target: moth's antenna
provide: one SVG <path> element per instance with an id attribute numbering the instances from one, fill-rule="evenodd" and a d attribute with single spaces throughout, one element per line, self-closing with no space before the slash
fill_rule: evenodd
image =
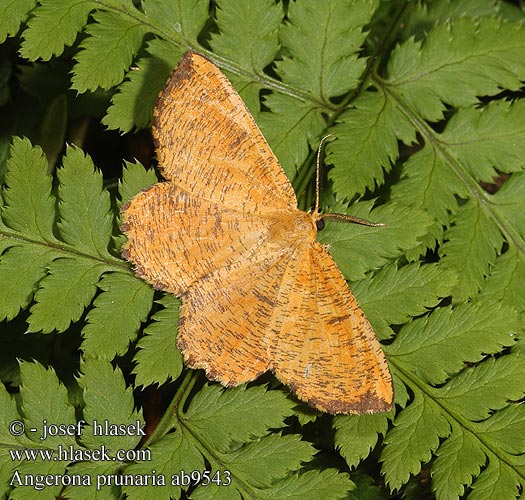
<path id="1" fill-rule="evenodd" d="M 378 227 L 387 226 L 383 223 L 379 223 L 373 222 L 357 217 L 351 215 L 335 213 L 321 214 L 319 213 L 320 191 L 320 160 L 322 147 L 325 141 L 333 136 L 333 134 L 328 134 L 322 138 L 319 144 L 317 153 L 316 172 L 315 205 L 312 213 L 318 217 L 318 221 L 322 222 L 322 219 L 329 218 L 336 220 L 349 222 L 367 226 Z M 320 225 L 318 229 L 323 228 Z"/>
<path id="2" fill-rule="evenodd" d="M 383 227 L 387 224 L 372 222 L 361 218 L 346 214 L 332 213 L 322 214 L 322 219 L 329 218 L 336 220 L 349 222 L 361 225 L 369 226 L 374 227 Z"/>
<path id="3" fill-rule="evenodd" d="M 316 174 L 315 203 L 313 213 L 317 214 L 319 212 L 320 190 L 320 163 L 321 153 L 322 147 L 325 141 L 333 136 L 333 134 L 328 134 L 322 138 L 319 144 L 317 153 L 316 170 Z"/>

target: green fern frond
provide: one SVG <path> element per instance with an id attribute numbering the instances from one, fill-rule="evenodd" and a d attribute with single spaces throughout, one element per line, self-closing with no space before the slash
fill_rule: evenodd
<path id="1" fill-rule="evenodd" d="M 515 334 L 519 329 L 518 315 L 512 307 L 482 301 L 474 304 L 464 304 L 454 307 L 444 307 L 434 311 L 431 315 L 416 319 L 404 326 L 401 330 L 393 344 L 388 347 L 389 354 L 402 365 L 409 364 L 411 370 L 427 383 L 439 385 L 445 382 L 451 376 L 461 371 L 466 362 L 476 362 L 481 360 L 488 354 L 495 354 L 515 343 Z M 431 361 L 440 356 L 440 363 L 436 364 Z"/>
<path id="2" fill-rule="evenodd" d="M 292 178 L 297 175 L 297 165 L 304 163 L 310 150 L 311 143 L 318 143 L 325 129 L 325 123 L 319 111 L 309 103 L 302 103 L 291 97 L 279 94 L 271 94 L 265 98 L 264 104 L 271 109 L 271 113 L 262 112 L 259 118 L 260 127 L 275 153 L 278 157 L 285 172 Z"/>
<path id="3" fill-rule="evenodd" d="M 20 394 L 22 400 L 20 410 L 24 417 L 24 422 L 30 428 L 42 429 L 42 409 L 46 415 L 46 421 L 50 424 L 57 422 L 62 422 L 66 425 L 76 423 L 74 407 L 69 404 L 67 389 L 59 382 L 53 369 L 44 367 L 36 363 L 22 362 L 21 367 L 21 377 Z M 60 436 L 50 436 L 46 444 L 52 447 L 59 445 L 67 446 L 75 442 L 74 436 Z M 43 434 L 39 433 L 32 434 L 28 432 L 27 436 L 33 441 L 38 442 Z M 39 387 L 32 382 L 37 379 L 41 382 Z"/>
<path id="4" fill-rule="evenodd" d="M 148 56 L 140 58 L 136 64 L 137 69 L 129 72 L 126 79 L 119 87 L 118 92 L 111 98 L 111 104 L 101 122 L 111 129 L 116 129 L 122 132 L 129 132 L 136 128 L 145 128 L 150 124 L 153 111 L 157 98 L 168 77 L 170 72 L 182 55 L 183 51 L 172 46 L 164 41 L 155 39 L 148 42 L 146 49 Z"/>
<path id="5" fill-rule="evenodd" d="M 371 227 L 354 224 L 345 224 L 327 219 L 326 227 L 319 235 L 319 241 L 329 244 L 331 253 L 338 262 L 343 273 L 348 280 L 353 281 L 364 278 L 367 272 L 378 269 L 417 245 L 432 221 L 424 212 L 408 209 L 402 205 L 395 204 L 383 205 L 372 210 L 374 202 L 364 201 L 353 204 L 351 208 L 347 208 L 342 205 L 333 207 L 339 212 L 347 212 L 366 220 L 371 220 L 384 223 L 386 227 Z M 355 256 L 355 260 L 349 260 L 344 257 L 350 254 Z"/>
<path id="6" fill-rule="evenodd" d="M 89 427 L 96 420 L 99 424 L 106 422 L 114 424 L 133 425 L 138 421 L 142 424 L 143 417 L 141 412 L 135 409 L 132 388 L 127 387 L 119 369 L 115 370 L 108 361 L 98 359 L 86 358 L 81 365 L 81 373 L 77 380 L 81 388 L 84 406 L 83 411 L 83 417 Z M 85 428 L 79 440 L 85 447 L 93 449 L 105 444 L 113 450 L 124 449 L 133 449 L 140 442 L 140 434 L 134 434 L 107 435 L 110 433 L 95 433 L 93 428 Z"/>
<path id="7" fill-rule="evenodd" d="M 510 249 L 497 258 L 484 287 L 481 292 L 481 296 L 517 307 L 521 312 L 521 307 L 525 299 L 525 291 L 522 285 L 525 278 L 525 258 L 517 249 Z"/>
<path id="8" fill-rule="evenodd" d="M 520 88 L 521 82 L 525 77 L 525 64 L 521 56 L 525 43 L 525 39 L 520 25 L 516 23 L 505 23 L 493 18 L 478 20 L 466 18 L 457 18 L 452 22 L 435 26 L 428 34 L 423 44 L 412 39 L 397 47 L 389 60 L 387 86 L 394 99 L 402 98 L 411 110 L 426 120 L 435 121 L 442 118 L 446 103 L 456 107 L 468 106 L 478 102 L 478 96 L 488 96 L 497 94 L 503 89 L 516 90 Z"/>
<path id="9" fill-rule="evenodd" d="M 54 330 L 61 331 L 66 331 L 72 322 L 77 322 L 83 313 L 85 308 L 90 305 L 97 291 L 97 285 L 101 276 L 106 269 L 104 265 L 90 262 L 85 260 L 65 257 L 56 259 L 49 262 L 49 255 L 47 259 L 47 275 L 42 277 L 39 283 L 39 287 L 34 296 L 35 304 L 30 308 L 31 314 L 28 320 L 28 331 L 49 333 Z"/>
<path id="10" fill-rule="evenodd" d="M 494 95 L 503 89 L 516 90 L 525 76 L 525 66 L 521 54 L 525 46 L 525 38 L 518 24 L 500 22 L 493 19 L 476 20 L 460 18 L 448 24 L 434 27 L 423 44 L 412 39 L 397 47 L 388 60 L 388 78 L 373 81 L 378 95 L 369 96 L 365 93 L 365 103 L 371 100 L 379 110 L 368 132 L 365 120 L 362 142 L 351 150 L 341 141 L 335 141 L 329 146 L 336 158 L 345 156 L 350 158 L 345 167 L 347 174 L 355 168 L 362 172 L 368 156 L 354 158 L 353 151 L 363 151 L 372 150 L 381 152 L 394 162 L 396 150 L 392 143 L 392 132 L 399 139 L 408 144 L 418 128 L 425 141 L 426 155 L 420 158 L 432 163 L 427 167 L 442 178 L 441 185 L 459 182 L 457 170 L 441 164 L 457 157 L 455 153 L 441 146 L 441 139 L 428 127 L 421 129 L 422 120 L 436 121 L 442 119 L 445 103 L 459 107 L 473 105 L 479 96 Z M 338 192 L 350 198 L 356 193 L 362 193 L 364 187 L 374 187 L 371 179 L 363 186 L 344 183 L 345 175 L 335 162 L 331 175 Z M 430 183 L 429 174 L 423 180 L 419 161 L 412 169 L 407 168 L 407 173 L 417 169 L 418 175 L 413 181 L 419 194 L 434 193 L 436 186 Z M 384 156 L 380 159 L 370 158 L 373 167 L 389 167 Z M 337 130 L 341 133 L 354 130 L 341 125 Z M 464 195 L 465 187 L 460 185 L 457 194 Z M 389 124 L 386 131 L 382 131 L 384 123 Z M 439 193 L 435 200 L 443 202 Z M 356 100 L 356 108 L 360 108 L 360 101 Z M 425 181 L 426 191 L 420 188 Z M 444 209 L 451 208 L 449 203 L 444 205 Z M 454 126 L 459 120 L 447 124 Z M 432 208 L 427 201 L 425 208 Z M 407 199 L 403 185 L 403 195 Z M 433 213 L 438 213 L 435 207 Z"/>
<path id="11" fill-rule="evenodd" d="M 157 302 L 165 308 L 155 314 L 151 319 L 155 321 L 149 324 L 144 331 L 144 335 L 137 343 L 137 352 L 134 357 L 136 365 L 133 372 L 136 376 L 136 386 L 146 386 L 156 384 L 162 384 L 169 379 L 175 380 L 181 375 L 183 368 L 183 360 L 182 355 L 176 344 L 176 337 L 174 333 L 177 329 L 179 317 L 179 301 L 173 297 L 167 295 Z M 159 364 L 159 359 L 163 360 L 163 364 Z"/>
<path id="12" fill-rule="evenodd" d="M 10 492 L 15 485 L 11 498 L 27 492 L 34 494 L 35 489 L 15 488 L 24 484 L 24 477 L 29 477 L 35 484 L 39 475 L 52 474 L 65 475 L 69 462 L 76 462 L 59 456 L 58 447 L 68 450 L 74 448 L 88 453 L 92 450 L 99 450 L 103 443 L 112 453 L 119 449 L 133 449 L 138 443 L 140 436 L 96 436 L 91 425 L 95 420 L 101 424 L 108 422 L 134 425 L 142 420 L 142 415 L 134 409 L 132 390 L 126 389 L 121 371 L 113 369 L 109 362 L 91 359 L 82 364 L 83 373 L 79 378 L 79 383 L 83 390 L 83 406 L 82 419 L 75 418 L 75 407 L 68 401 L 68 391 L 58 379 L 52 367 L 47 369 L 37 363 L 22 362 L 20 368 L 22 382 L 20 388 L 21 407 L 18 412 L 15 402 L 1 385 L 0 392 L 2 418 L 25 424 L 25 431 L 19 437 L 6 433 L 5 438 L 10 440 L 9 450 L 3 448 L 0 481 L 3 491 Z M 97 473 L 117 473 L 118 462 L 112 461 L 81 462 L 68 468 L 72 472 L 88 469 L 94 479 Z M 43 434 L 45 425 L 49 429 L 54 425 L 72 426 L 75 433 L 78 428 L 76 424 L 82 420 L 89 424 L 81 426 L 80 445 L 74 434 L 66 433 L 55 435 L 51 432 Z M 61 485 L 49 485 L 44 489 L 49 498 L 58 497 L 63 489 Z M 27 448 L 42 454 L 42 458 L 36 460 L 24 459 L 24 452 Z M 79 488 L 69 488 L 74 496 L 79 494 Z M 51 458 L 43 460 L 47 453 L 52 453 Z M 95 485 L 87 491 L 95 492 Z M 9 453 L 20 453 L 18 457 Z M 80 487 L 80 492 L 87 492 Z"/>
<path id="13" fill-rule="evenodd" d="M 211 34 L 210 45 L 215 53 L 233 61 L 250 76 L 254 73 L 262 75 L 265 67 L 273 61 L 279 49 L 278 32 L 283 16 L 282 5 L 276 3 L 271 0 L 263 0 L 256 3 L 239 0 L 222 0 L 217 3 L 216 23 L 219 31 Z M 243 45 L 243 51 L 238 50 L 239 44 Z"/>
<path id="14" fill-rule="evenodd" d="M 11 0 L 9 1 L 5 0 L 0 7 L 0 43 L 3 43 L 7 37 L 16 35 L 20 27 L 20 24 L 27 19 L 28 14 L 34 6 L 37 0 Z"/>
<path id="15" fill-rule="evenodd" d="M 309 0 L 290 3 L 287 14 L 287 21 L 281 29 L 279 34 L 284 54 L 283 59 L 276 62 L 276 71 L 284 83 L 299 91 L 306 92 L 300 101 L 296 96 L 274 93 L 266 97 L 264 102 L 271 112 L 261 114 L 259 122 L 264 133 L 289 177 L 294 178 L 298 167 L 304 163 L 308 155 L 308 146 L 315 148 L 326 129 L 323 113 L 333 114 L 334 108 L 330 100 L 354 88 L 365 66 L 365 58 L 358 58 L 358 52 L 365 36 L 364 27 L 370 20 L 377 2 L 366 0 L 357 2 L 345 1 L 329 1 L 321 3 Z"/>
<path id="16" fill-rule="evenodd" d="M 399 155 L 398 139 L 408 146 L 415 143 L 416 128 L 406 118 L 400 109 L 378 88 L 378 92 L 365 92 L 359 95 L 352 103 L 352 107 L 341 114 L 332 128 L 331 133 L 340 140 L 329 143 L 326 148 L 327 154 L 326 162 L 335 166 L 330 171 L 329 175 L 335 186 L 341 189 L 350 198 L 355 193 L 364 193 L 368 187 L 372 189 L 376 183 L 381 184 L 384 180 L 384 169 L 390 170 L 390 164 L 396 161 Z M 338 169 L 336 165 L 347 165 L 351 164 L 343 169 Z"/>
<path id="17" fill-rule="evenodd" d="M 489 357 L 477 365 L 465 368 L 465 361 L 477 361 L 492 353 L 500 353 L 505 346 L 512 346 L 515 342 L 513 333 L 519 330 L 519 318 L 514 309 L 493 303 L 480 302 L 473 305 L 467 304 L 451 309 L 436 310 L 428 319 L 415 320 L 404 327 L 388 350 L 392 364 L 398 367 L 404 382 L 414 394 L 414 399 L 394 421 L 394 429 L 387 434 L 382 459 L 386 478 L 392 488 L 396 489 L 406 482 L 408 475 L 416 473 L 424 462 L 429 461 L 431 452 L 439 456 L 431 467 L 431 474 L 437 474 L 433 484 L 439 498 L 451 498 L 447 495 L 453 489 L 456 498 L 463 494 L 464 488 L 472 485 L 472 480 L 488 457 L 519 478 L 519 461 L 511 459 L 500 441 L 489 441 L 483 430 L 482 421 L 488 426 L 491 418 L 500 419 L 497 412 L 520 411 L 521 407 L 508 402 L 523 398 L 525 391 L 521 379 L 525 365 L 520 355 L 510 354 L 496 359 Z M 465 458 L 454 463 L 465 466 L 456 468 L 455 474 L 449 474 L 451 466 L 438 458 L 449 453 L 453 450 Z M 411 449 L 410 458 L 398 454 L 406 445 Z M 434 362 L 436 354 L 432 352 L 439 344 L 440 359 L 439 366 Z M 468 446 L 474 446 L 477 450 L 467 460 Z M 434 423 L 422 425 L 428 418 Z M 444 439 L 443 445 L 439 446 L 439 438 Z"/>
<path id="18" fill-rule="evenodd" d="M 431 398 L 426 397 L 423 391 L 416 389 L 413 394 L 411 403 L 398 415 L 394 422 L 394 428 L 386 435 L 384 448 L 381 455 L 382 469 L 385 475 L 385 479 L 392 490 L 398 489 L 408 481 L 410 475 L 419 472 L 421 468 L 421 464 L 430 461 L 433 452 L 439 447 L 440 439 L 448 436 L 450 432 L 450 424 L 445 416 L 441 413 L 438 403 Z"/>
<path id="19" fill-rule="evenodd" d="M 490 183 L 497 174 L 495 167 L 501 172 L 509 173 L 523 171 L 523 157 L 525 153 L 525 147 L 521 140 L 525 132 L 525 104 L 521 101 L 511 102 L 502 100 L 491 102 L 481 108 L 471 106 L 459 109 L 455 115 L 451 117 L 444 132 L 440 136 L 440 140 L 450 151 L 455 157 L 460 158 L 469 175 L 478 181 Z"/>
<path id="20" fill-rule="evenodd" d="M 103 187 L 102 174 L 96 170 L 90 158 L 86 157 L 79 149 L 69 148 L 63 159 L 63 168 L 58 169 L 59 191 L 58 189 L 60 219 L 57 224 L 61 239 L 65 242 L 88 254 L 97 256 L 101 259 L 111 259 L 108 247 L 111 238 L 113 218 L 110 208 L 109 194 Z"/>
<path id="21" fill-rule="evenodd" d="M 357 416 L 335 416 L 333 424 L 335 431 L 335 441 L 342 455 L 350 467 L 355 467 L 359 464 L 361 460 L 365 459 L 375 447 L 381 435 L 384 436 L 388 428 L 390 415 L 384 414 L 368 415 L 364 418 Z M 398 394 L 395 399 L 399 400 Z"/>
<path id="22" fill-rule="evenodd" d="M 395 335 L 389 325 L 401 325 L 413 318 L 424 314 L 438 305 L 443 298 L 449 296 L 458 278 L 456 274 L 445 270 L 440 266 L 433 264 L 428 264 L 421 266 L 416 263 L 399 267 L 395 262 L 383 267 L 375 276 L 373 282 L 366 278 L 352 284 L 351 289 L 358 299 L 361 306 L 372 323 L 378 336 L 382 338 L 388 338 Z"/>
<path id="23" fill-rule="evenodd" d="M 490 268 L 495 262 L 496 257 L 502 247 L 504 239 L 496 224 L 484 210 L 482 204 L 470 201 L 458 208 L 455 218 L 456 222 L 444 235 L 446 241 L 442 246 L 440 251 L 443 256 L 442 263 L 447 268 L 462 273 L 462 280 L 458 283 L 454 295 L 458 301 L 462 301 L 476 294 L 483 282 L 485 276 L 489 274 Z"/>
<path id="24" fill-rule="evenodd" d="M 47 161 L 40 149 L 33 149 L 29 141 L 15 138 L 13 142 L 12 153 L 8 161 L 5 182 L 7 186 L 3 193 L 4 204 L 3 211 L 3 219 L 5 224 L 13 230 L 25 234 L 30 239 L 41 244 L 53 243 L 57 241 L 53 233 L 53 229 L 55 218 L 55 204 L 51 194 L 52 182 L 51 176 L 47 174 Z"/>
<path id="25" fill-rule="evenodd" d="M 125 473 L 144 474 L 153 467 L 158 471 L 165 471 L 180 475 L 180 471 L 203 470 L 203 455 L 212 465 L 212 474 L 218 471 L 221 482 L 232 481 L 229 486 L 213 483 L 200 486 L 192 493 L 192 497 L 201 499 L 220 498 L 258 498 L 265 499 L 280 498 L 281 493 L 290 498 L 318 499 L 319 490 L 324 492 L 323 499 L 339 498 L 353 485 L 346 476 L 328 468 L 323 475 L 307 473 L 285 477 L 301 468 L 301 461 L 311 461 L 314 451 L 310 444 L 300 440 L 297 435 L 268 434 L 268 428 L 278 429 L 282 427 L 284 418 L 292 413 L 293 403 L 279 391 L 266 392 L 264 387 L 238 388 L 226 391 L 215 385 L 203 387 L 193 399 L 187 411 L 179 412 L 176 432 L 160 439 L 150 449 L 156 458 L 153 463 L 129 465 Z M 123 488 L 130 498 L 137 498 L 149 492 L 143 488 Z M 180 495 L 180 487 L 172 486 L 170 493 L 174 496 Z"/>
<path id="26" fill-rule="evenodd" d="M 175 40 L 180 40 L 196 44 L 197 42 L 197 35 L 200 33 L 208 19 L 210 4 L 209 0 L 195 0 L 166 2 L 162 0 L 148 0 L 144 5 L 144 12 L 148 18 L 163 28 L 158 33 L 170 33 L 162 38 L 167 38 L 171 37 Z"/>
<path id="27" fill-rule="evenodd" d="M 330 99 L 342 95 L 356 87 L 365 68 L 366 59 L 358 56 L 361 47 L 366 37 L 364 26 L 369 23 L 378 3 L 374 0 L 343 1 L 331 0 L 320 3 L 313 0 L 308 0 L 301 2 L 291 2 L 288 8 L 287 21 L 280 31 L 280 41 L 289 54 L 276 64 L 276 69 L 283 81 L 306 92 L 319 101 L 328 104 Z M 315 25 L 316 29 L 310 29 Z"/>
<path id="28" fill-rule="evenodd" d="M 135 340 L 140 329 L 142 322 L 146 320 L 152 306 L 153 296 L 153 291 L 149 285 L 128 274 L 117 272 L 111 272 L 103 275 L 98 284 L 98 288 L 102 293 L 96 297 L 93 303 L 94 308 L 88 312 L 86 319 L 87 323 L 83 330 L 84 340 L 82 346 L 86 353 L 94 354 L 111 359 L 117 354 L 124 355 L 128 349 L 130 341 Z"/>
<path id="29" fill-rule="evenodd" d="M 21 46 L 21 53 L 23 57 L 33 61 L 39 59 L 46 61 L 62 53 L 65 47 L 73 44 L 77 37 L 79 31 L 83 28 L 87 21 L 90 13 L 96 6 L 96 2 L 81 0 L 70 1 L 66 0 L 48 0 L 40 3 L 31 13 L 27 28 L 24 32 L 24 40 Z"/>
<path id="30" fill-rule="evenodd" d="M 142 22 L 123 16 L 119 13 L 101 11 L 93 15 L 94 21 L 88 25 L 86 31 L 87 37 L 80 45 L 80 50 L 76 58 L 77 62 L 72 80 L 72 88 L 80 92 L 92 91 L 98 88 L 108 89 L 122 82 L 124 75 L 129 69 L 131 63 L 142 43 L 143 37 L 146 31 Z"/>
<path id="31" fill-rule="evenodd" d="M 69 148 L 57 175 L 59 184 L 57 201 L 52 193 L 52 178 L 47 173 L 48 165 L 39 148 L 33 148 L 28 140 L 14 138 L 6 176 L 6 187 L 3 194 L 5 204 L 2 211 L 5 227 L 1 239 L 4 252 L 1 265 L 2 281 L 8 285 L 3 289 L 4 299 L 0 305 L 2 318 L 12 318 L 33 300 L 28 319 L 29 331 L 65 331 L 71 323 L 78 320 L 97 292 L 97 288 L 110 294 L 108 301 L 103 293 L 98 296 L 88 318 L 89 323 L 86 327 L 88 333 L 99 317 L 117 319 L 113 311 L 104 317 L 104 305 L 114 308 L 114 301 L 122 292 L 118 287 L 129 287 L 122 302 L 124 320 L 119 323 L 118 332 L 112 330 L 110 337 L 125 352 L 129 339 L 137 335 L 140 324 L 133 320 L 136 316 L 145 320 L 144 313 L 131 302 L 128 293 L 134 287 L 145 290 L 146 314 L 151 306 L 152 292 L 144 283 L 134 277 L 110 251 L 113 220 L 108 192 L 102 187 L 102 178 L 94 169 L 93 162 L 77 149 Z M 102 336 L 106 330 L 96 328 L 94 335 Z M 111 358 L 117 350 L 107 352 Z M 94 339 L 88 339 L 86 348 Z"/>

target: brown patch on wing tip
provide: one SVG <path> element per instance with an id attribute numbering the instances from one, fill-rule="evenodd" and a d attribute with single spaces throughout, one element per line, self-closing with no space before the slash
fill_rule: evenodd
<path id="1" fill-rule="evenodd" d="M 120 231 L 124 233 L 126 233 L 130 228 L 129 224 L 126 222 L 125 222 L 120 225 Z"/>
<path id="2" fill-rule="evenodd" d="M 322 412 L 334 415 L 339 414 L 359 414 L 357 415 L 372 413 L 386 412 L 392 409 L 393 405 L 393 401 L 388 402 L 372 392 L 368 391 L 357 401 L 351 402 L 333 399 L 331 400 L 325 397 L 309 397 L 304 394 L 300 395 L 301 389 L 300 384 L 287 383 L 287 385 L 299 400 L 303 401 L 312 407 Z"/>
<path id="3" fill-rule="evenodd" d="M 197 53 L 191 50 L 189 50 L 184 53 L 179 61 L 178 68 L 181 73 L 178 81 L 186 79 L 193 76 L 195 74 L 195 70 L 193 68 L 193 62 L 195 57 L 199 57 Z"/>
<path id="4" fill-rule="evenodd" d="M 123 259 L 128 260 L 129 260 L 130 254 L 128 248 L 123 247 L 121 251 L 121 255 Z"/>
<path id="5" fill-rule="evenodd" d="M 123 204 L 120 209 L 120 211 L 122 214 L 129 208 L 131 201 L 132 200 L 129 200 Z"/>
<path id="6" fill-rule="evenodd" d="M 353 406 L 351 410 L 352 413 L 360 413 L 358 414 L 385 412 L 390 410 L 393 406 L 393 402 L 388 402 L 374 394 L 369 392 L 363 398 L 360 403 Z"/>
<path id="7" fill-rule="evenodd" d="M 327 401 L 313 400 L 307 402 L 320 410 L 330 414 L 362 414 L 384 412 L 388 411 L 392 408 L 393 403 L 380 398 L 376 395 L 368 391 L 360 400 L 350 403 L 336 400 L 328 402 Z"/>
<path id="8" fill-rule="evenodd" d="M 157 136 L 157 132 L 159 128 L 158 117 L 160 111 L 162 111 L 162 106 L 164 101 L 170 99 L 173 88 L 180 86 L 182 82 L 192 78 L 195 74 L 195 70 L 193 67 L 193 59 L 196 53 L 190 50 L 183 54 L 177 66 L 170 74 L 166 84 L 161 91 L 158 97 L 153 116 L 152 125 L 153 136 L 156 150 L 159 146 Z"/>

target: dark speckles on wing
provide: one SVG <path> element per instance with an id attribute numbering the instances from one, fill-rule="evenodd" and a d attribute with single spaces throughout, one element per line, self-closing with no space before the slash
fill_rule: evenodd
<path id="1" fill-rule="evenodd" d="M 331 325 L 343 322 L 352 317 L 349 315 L 343 315 L 345 316 L 341 316 L 330 318 L 332 319 L 327 320 L 327 323 Z"/>
<path id="2" fill-rule="evenodd" d="M 262 294 L 256 290 L 253 290 L 252 292 L 255 297 L 262 302 L 265 303 L 271 307 L 275 307 L 275 302 L 270 299 L 266 296 Z"/>

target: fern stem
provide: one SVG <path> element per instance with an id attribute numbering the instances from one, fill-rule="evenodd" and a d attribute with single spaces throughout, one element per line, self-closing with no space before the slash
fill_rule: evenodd
<path id="1" fill-rule="evenodd" d="M 111 259 L 98 255 L 98 256 L 81 251 L 75 248 L 62 243 L 58 240 L 55 242 L 48 242 L 34 239 L 23 236 L 18 233 L 7 231 L 0 231 L 0 238 L 9 240 L 13 240 L 14 244 L 20 243 L 28 245 L 34 245 L 48 249 L 51 249 L 68 257 L 73 256 L 101 263 L 109 267 L 108 271 L 113 271 L 124 272 L 134 277 L 134 274 L 127 263 L 122 260 L 112 256 L 108 252 L 108 255 Z M 11 245 L 3 245 L 7 247 Z"/>
<path id="2" fill-rule="evenodd" d="M 146 441 L 143 446 L 145 448 L 156 442 L 169 432 L 175 425 L 175 423 L 180 421 L 180 417 L 183 413 L 182 409 L 186 400 L 198 377 L 198 372 L 191 370 L 186 373 L 180 385 L 170 403 L 168 407 L 169 411 L 166 411 L 158 424 Z"/>

